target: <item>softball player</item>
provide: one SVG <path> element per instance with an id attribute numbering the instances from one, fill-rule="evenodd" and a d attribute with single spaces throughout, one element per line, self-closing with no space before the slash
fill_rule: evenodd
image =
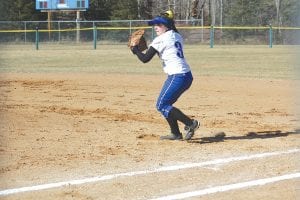
<path id="1" fill-rule="evenodd" d="M 192 85 L 193 78 L 191 70 L 184 57 L 183 50 L 183 40 L 176 28 L 173 20 L 164 16 L 159 16 L 148 22 L 148 25 L 153 26 L 157 36 L 149 46 L 149 49 L 144 53 L 140 52 L 136 45 L 132 48 L 132 52 L 144 63 L 149 62 L 155 54 L 158 54 L 162 62 L 164 72 L 168 75 L 167 79 L 164 84 L 158 97 L 156 107 L 161 113 L 167 121 L 171 130 L 171 135 L 162 136 L 161 139 L 176 140 L 182 140 L 183 138 L 182 134 L 179 129 L 178 121 L 182 122 L 185 126 L 186 135 L 184 139 L 189 140 L 192 138 L 195 132 L 199 127 L 200 123 L 196 120 L 190 118 L 177 108 L 172 105 L 178 100 L 178 98 Z"/>

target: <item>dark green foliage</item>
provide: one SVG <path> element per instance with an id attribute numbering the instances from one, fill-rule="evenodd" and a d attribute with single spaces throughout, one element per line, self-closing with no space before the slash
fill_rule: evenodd
<path id="1" fill-rule="evenodd" d="M 223 4 L 223 25 L 232 26 L 267 26 L 271 24 L 274 26 L 300 26 L 300 0 L 280 0 L 279 14 L 278 15 L 276 5 L 274 0 L 222 0 Z M 159 13 L 158 9 L 162 7 L 167 7 L 166 2 L 168 1 L 148 0 L 89 0 L 89 9 L 85 12 L 82 15 L 83 20 L 123 20 L 146 19 L 151 19 L 153 13 Z M 0 21 L 14 21 L 47 20 L 47 14 L 35 9 L 35 0 L 0 0 Z M 216 9 L 216 25 L 220 24 L 219 10 L 219 6 Z M 177 2 L 177 7 L 183 10 L 186 9 L 181 7 L 182 2 L 187 2 L 185 1 L 181 0 Z M 56 13 L 52 15 L 60 20 L 59 15 L 63 15 L 63 13 Z M 209 6 L 204 6 L 205 9 L 204 13 L 209 13 Z M 206 4 L 209 5 L 214 0 L 205 0 Z M 215 0 L 216 4 L 220 6 L 220 0 Z M 178 20 L 182 15 L 177 15 Z M 205 21 L 205 23 L 209 22 L 209 18 Z M 73 15 L 70 19 L 74 19 Z M 185 16 L 181 17 L 185 20 Z"/>
<path id="2" fill-rule="evenodd" d="M 45 14 L 35 10 L 35 1 L 31 0 L 13 0 L 15 1 L 0 0 L 0 21 L 16 21 L 35 20 L 45 20 L 47 16 Z"/>
<path id="3" fill-rule="evenodd" d="M 112 0 L 113 4 L 112 6 L 112 10 L 113 10 L 111 14 L 110 19 L 115 20 L 119 20 L 126 19 L 130 20 L 137 19 L 138 15 L 138 6 L 137 1 L 133 0 Z"/>
<path id="4" fill-rule="evenodd" d="M 85 12 L 84 13 L 84 18 L 87 20 L 109 20 L 112 13 L 112 8 L 113 2 L 109 0 L 90 0 L 89 9 Z"/>

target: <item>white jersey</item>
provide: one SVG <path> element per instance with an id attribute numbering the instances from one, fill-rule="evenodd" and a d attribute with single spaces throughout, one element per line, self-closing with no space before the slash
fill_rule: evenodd
<path id="1" fill-rule="evenodd" d="M 160 59 L 162 60 L 163 69 L 166 74 L 170 75 L 177 74 L 186 73 L 190 71 L 190 68 L 185 59 L 183 53 L 183 40 L 180 34 L 172 30 L 166 32 L 161 35 L 156 37 L 150 45 L 151 46 L 156 50 L 158 51 Z"/>

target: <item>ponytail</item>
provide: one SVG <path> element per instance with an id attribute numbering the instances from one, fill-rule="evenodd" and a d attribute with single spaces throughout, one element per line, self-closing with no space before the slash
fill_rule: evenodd
<path id="1" fill-rule="evenodd" d="M 174 12 L 172 10 L 168 10 L 166 11 L 162 13 L 161 12 L 161 17 L 165 18 L 168 22 L 168 28 L 171 30 L 175 31 L 175 32 L 179 33 L 175 25 L 174 16 Z"/>
<path id="2" fill-rule="evenodd" d="M 171 29 L 177 33 L 179 33 L 175 25 L 174 19 L 173 21 L 172 19 L 171 25 Z"/>

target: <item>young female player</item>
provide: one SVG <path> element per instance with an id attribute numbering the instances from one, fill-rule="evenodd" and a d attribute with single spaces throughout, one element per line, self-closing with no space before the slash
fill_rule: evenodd
<path id="1" fill-rule="evenodd" d="M 193 78 L 191 70 L 184 57 L 183 50 L 183 40 L 181 36 L 178 32 L 174 24 L 174 21 L 170 18 L 159 16 L 148 22 L 148 25 L 153 26 L 157 36 L 149 46 L 149 49 L 144 53 L 140 52 L 136 45 L 133 44 L 132 52 L 144 63 L 149 62 L 157 53 L 162 62 L 164 72 L 168 74 L 167 80 L 165 82 L 158 97 L 156 107 L 158 111 L 160 111 L 167 121 L 171 130 L 171 134 L 166 136 L 162 136 L 161 139 L 176 140 L 182 140 L 183 138 L 182 134 L 179 129 L 178 121 L 182 122 L 185 126 L 186 135 L 184 139 L 189 140 L 192 138 L 195 132 L 199 127 L 200 123 L 196 120 L 190 118 L 177 108 L 172 105 L 178 100 L 178 98 L 192 85 Z"/>

